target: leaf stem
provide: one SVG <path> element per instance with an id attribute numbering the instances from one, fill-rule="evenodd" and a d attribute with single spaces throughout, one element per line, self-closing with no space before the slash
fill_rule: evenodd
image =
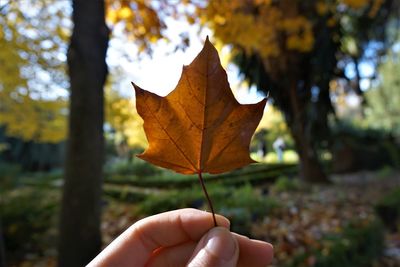
<path id="1" fill-rule="evenodd" d="M 202 189 L 205 195 L 208 202 L 208 205 L 212 213 L 212 215 L 215 228 L 216 227 L 218 226 L 216 220 L 215 214 L 212 202 L 209 196 L 205 186 L 201 171 L 198 172 L 198 177 L 202 187 Z"/>

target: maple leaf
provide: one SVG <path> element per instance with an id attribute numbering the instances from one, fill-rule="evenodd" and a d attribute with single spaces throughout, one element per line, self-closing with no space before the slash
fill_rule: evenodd
<path id="1" fill-rule="evenodd" d="M 184 66 L 181 77 L 174 91 L 164 97 L 159 96 L 153 93 L 146 91 L 134 84 L 136 95 L 136 103 L 137 111 L 144 121 L 144 129 L 150 146 L 138 157 L 156 165 L 184 174 L 207 173 L 217 174 L 239 168 L 254 162 L 249 155 L 249 147 L 252 136 L 262 116 L 266 102 L 266 98 L 259 103 L 243 105 L 238 103 L 231 91 L 227 78 L 227 74 L 221 65 L 217 50 L 209 41 L 207 36 L 203 49 L 190 65 Z"/>
<path id="2" fill-rule="evenodd" d="M 147 91 L 132 83 L 135 89 L 137 111 L 144 121 L 144 129 L 150 146 L 138 157 L 156 165 L 185 174 L 198 174 L 201 185 L 211 210 L 215 227 L 217 225 L 214 210 L 202 177 L 202 173 L 220 173 L 232 170 L 254 162 L 249 155 L 249 147 L 252 136 L 261 118 L 266 103 L 266 99 L 256 104 L 241 105 L 237 102 L 230 89 L 225 70 L 221 66 L 219 57 L 216 49 L 209 41 L 207 36 L 203 49 L 190 65 L 184 66 L 181 77 L 174 91 L 163 97 Z"/>

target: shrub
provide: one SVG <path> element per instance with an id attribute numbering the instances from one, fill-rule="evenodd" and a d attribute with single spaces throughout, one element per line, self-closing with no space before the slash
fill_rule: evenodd
<path id="1" fill-rule="evenodd" d="M 384 247 L 384 229 L 382 225 L 379 221 L 373 221 L 368 223 L 362 222 L 354 222 L 349 224 L 341 233 L 328 235 L 323 238 L 320 243 L 320 248 L 312 250 L 297 256 L 287 267 L 302 266 L 327 267 L 362 267 L 373 266 L 373 262 L 379 258 L 383 251 Z M 310 261 L 314 261 L 314 264 L 310 265 Z"/>
<path id="2" fill-rule="evenodd" d="M 257 193 L 249 183 L 240 187 L 231 187 L 227 190 L 226 197 L 214 201 L 217 211 L 231 220 L 231 227 L 233 231 L 246 235 L 250 235 L 251 226 L 255 221 L 259 220 L 274 211 L 279 205 L 277 201 L 270 197 L 264 197 Z"/>
<path id="3" fill-rule="evenodd" d="M 249 184 L 239 187 L 226 186 L 219 184 L 208 185 L 208 191 L 214 205 L 216 212 L 225 216 L 231 220 L 233 230 L 245 234 L 249 234 L 252 222 L 262 217 L 274 209 L 278 207 L 278 203 L 274 200 L 269 198 L 263 197 L 256 192 Z M 200 187 L 196 186 L 189 189 L 171 191 L 161 194 L 150 196 L 138 206 L 137 213 L 147 215 L 154 214 L 170 210 L 189 207 L 196 208 L 204 208 L 208 209 L 207 203 Z"/>
<path id="4" fill-rule="evenodd" d="M 16 164 L 4 163 L 0 163 L 0 192 L 3 190 L 13 187 L 16 183 L 17 181 L 16 180 L 17 176 L 21 173 L 21 166 Z"/>
<path id="5" fill-rule="evenodd" d="M 137 213 L 145 215 L 149 215 L 176 209 L 189 207 L 198 208 L 202 206 L 204 201 L 203 200 L 202 192 L 200 191 L 198 187 L 194 187 L 190 189 L 180 190 L 174 190 L 150 196 L 138 206 Z"/>
<path id="6" fill-rule="evenodd" d="M 298 179 L 290 178 L 289 178 L 286 176 L 280 176 L 275 182 L 272 187 L 272 190 L 279 192 L 290 191 L 294 191 L 299 189 L 300 187 L 300 183 Z"/>
<path id="7" fill-rule="evenodd" d="M 5 193 L 0 200 L 0 207 L 4 238 L 6 250 L 11 253 L 21 253 L 31 252 L 29 253 L 39 252 L 44 248 L 48 234 L 55 222 L 57 210 L 57 206 L 59 195 L 49 191 L 25 188 L 20 188 L 15 190 Z"/>
<path id="8" fill-rule="evenodd" d="M 334 141 L 332 148 L 332 167 L 334 172 L 349 172 L 366 169 L 375 170 L 385 165 L 396 166 L 400 165 L 400 159 L 399 146 L 393 137 L 385 131 L 374 129 L 366 129 L 357 127 L 357 126 L 342 122 L 335 125 L 332 130 L 332 136 Z"/>
<path id="9" fill-rule="evenodd" d="M 17 176 L 21 171 L 21 166 L 17 164 L 5 163 L 0 163 L 0 177 L 9 176 Z"/>
<path id="10" fill-rule="evenodd" d="M 132 161 L 120 160 L 113 163 L 106 169 L 106 172 L 111 174 L 126 175 L 134 175 L 138 177 L 143 177 L 155 175 L 161 173 L 161 169 L 147 162 L 137 159 L 132 159 Z"/>
<path id="11" fill-rule="evenodd" d="M 103 189 L 104 195 L 112 198 L 122 202 L 135 203 L 142 201 L 146 198 L 146 194 L 141 192 L 131 190 L 130 191 L 128 186 L 124 186 L 120 188 L 105 188 Z"/>
<path id="12" fill-rule="evenodd" d="M 397 188 L 390 192 L 381 199 L 378 202 L 375 206 L 375 209 L 377 213 L 388 228 L 393 231 L 399 230 L 398 228 L 397 230 L 399 223 L 400 225 L 400 188 Z"/>

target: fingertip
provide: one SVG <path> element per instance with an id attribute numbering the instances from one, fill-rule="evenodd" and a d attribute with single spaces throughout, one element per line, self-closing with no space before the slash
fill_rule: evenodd
<path id="1" fill-rule="evenodd" d="M 263 255 L 264 258 L 267 263 L 265 264 L 269 264 L 272 262 L 274 254 L 273 249 L 273 245 L 269 243 L 262 241 L 258 240 L 250 239 L 254 244 L 256 247 L 257 245 L 259 252 L 260 250 L 260 255 Z"/>
<path id="2" fill-rule="evenodd" d="M 180 212 L 181 216 L 184 221 L 189 220 L 187 221 L 192 221 L 196 217 L 201 217 L 202 219 L 206 219 L 209 223 L 211 229 L 214 225 L 213 216 L 211 212 L 196 209 L 192 208 L 184 208 L 186 209 L 177 210 L 173 212 Z M 220 226 L 225 228 L 230 229 L 230 220 L 225 217 L 221 215 L 215 213 L 215 217 L 217 222 L 217 226 Z"/>
<path id="3" fill-rule="evenodd" d="M 228 219 L 225 217 L 221 215 L 217 214 L 214 216 L 216 216 L 217 226 L 223 227 L 229 229 L 230 229 L 230 223 L 229 219 Z"/>
<path id="4" fill-rule="evenodd" d="M 272 244 L 259 240 L 251 239 L 245 236 L 234 233 L 238 241 L 240 250 L 240 255 L 239 262 L 238 266 L 267 266 L 272 262 L 273 258 L 273 248 Z"/>
<path id="5" fill-rule="evenodd" d="M 193 253 L 192 257 L 189 261 L 187 266 L 194 267 L 202 266 L 225 267 L 232 267 L 237 266 L 237 263 L 239 255 L 239 248 L 237 239 L 235 238 L 229 230 L 224 227 L 213 227 L 207 234 L 202 237 Z"/>

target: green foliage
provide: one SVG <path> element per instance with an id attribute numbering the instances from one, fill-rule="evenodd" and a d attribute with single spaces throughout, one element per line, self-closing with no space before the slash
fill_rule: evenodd
<path id="1" fill-rule="evenodd" d="M 103 190 L 104 195 L 105 195 L 112 198 L 122 202 L 129 203 L 136 203 L 142 201 L 146 198 L 146 194 L 145 193 L 132 190 L 130 190 L 129 186 L 124 186 L 121 188 L 111 188 L 105 187 Z"/>
<path id="2" fill-rule="evenodd" d="M 272 188 L 272 190 L 279 192 L 290 191 L 294 191 L 299 189 L 300 188 L 300 184 L 299 179 L 293 178 L 289 178 L 286 176 L 280 176 L 273 185 Z"/>
<path id="3" fill-rule="evenodd" d="M 232 230 L 245 235 L 251 235 L 251 227 L 254 221 L 256 221 L 271 213 L 279 207 L 279 203 L 274 199 L 270 197 L 261 196 L 255 189 L 248 184 L 235 188 L 234 187 L 230 188 L 231 191 L 227 193 L 227 197 L 218 199 L 218 198 L 214 201 L 217 211 L 227 217 L 231 222 L 231 226 Z"/>
<path id="4" fill-rule="evenodd" d="M 0 162 L 0 177 L 15 177 L 19 174 L 21 173 L 21 166 L 17 164 L 10 164 L 2 162 Z"/>
<path id="5" fill-rule="evenodd" d="M 45 247 L 49 247 L 49 232 L 54 228 L 57 210 L 57 205 L 59 201 L 59 194 L 45 190 L 25 188 L 20 188 L 5 193 L 1 198 L 0 206 L 4 238 L 7 251 L 11 253 L 22 253 L 31 252 L 29 253 L 39 252 Z"/>
<path id="6" fill-rule="evenodd" d="M 377 205 L 382 205 L 395 207 L 400 210 L 400 188 L 396 188 L 380 200 L 379 204 Z"/>
<path id="7" fill-rule="evenodd" d="M 377 85 L 375 86 L 366 93 L 366 97 L 368 106 L 365 112 L 366 114 L 366 123 L 372 127 L 384 129 L 393 133 L 398 136 L 400 136 L 400 91 L 400 52 L 392 52 L 387 55 L 384 62 L 381 65 L 378 70 L 379 74 L 379 79 Z"/>
<path id="8" fill-rule="evenodd" d="M 173 191 L 162 193 L 148 197 L 145 201 L 141 203 L 138 207 L 137 213 L 140 214 L 149 215 L 176 209 L 190 207 L 199 208 L 203 203 L 202 199 L 203 197 L 201 191 L 199 191 L 199 188 L 193 188 L 189 190 Z M 211 191 L 211 188 L 208 189 Z"/>
<path id="9" fill-rule="evenodd" d="M 344 120 L 342 120 L 332 125 L 332 132 L 334 136 L 335 137 L 344 136 L 348 136 L 352 137 L 356 139 L 380 139 L 384 138 L 387 134 L 386 132 L 379 129 L 368 128 L 364 128 L 359 126 L 354 123 Z"/>
<path id="10" fill-rule="evenodd" d="M 327 235 L 321 240 L 319 249 L 315 249 L 297 256 L 287 267 L 302 266 L 310 266 L 306 264 L 309 260 L 316 262 L 311 266 L 318 267 L 349 267 L 362 266 L 364 267 L 373 266 L 373 262 L 382 254 L 384 246 L 384 229 L 381 223 L 377 221 L 373 221 L 371 222 L 354 222 L 349 224 L 341 233 L 337 234 Z"/>
<path id="11" fill-rule="evenodd" d="M 138 159 L 134 158 L 130 161 L 126 160 L 119 160 L 110 164 L 106 168 L 106 173 L 110 174 L 123 175 L 127 175 L 136 176 L 140 178 L 156 175 L 161 173 L 161 169 L 149 163 Z"/>
<path id="12" fill-rule="evenodd" d="M 0 162 L 0 193 L 4 190 L 11 188 L 15 185 L 16 181 L 16 177 L 21 173 L 21 166 L 17 164 L 9 164 L 2 162 Z"/>
<path id="13" fill-rule="evenodd" d="M 376 177 L 379 179 L 384 179 L 393 174 L 394 173 L 394 169 L 390 166 L 386 165 L 387 166 L 383 166 L 383 168 L 382 168 L 376 172 Z"/>
<path id="14" fill-rule="evenodd" d="M 7 144 L 6 148 L 0 152 L 0 160 L 6 163 L 15 164 L 15 163 L 21 165 L 23 171 L 48 171 L 57 167 L 61 167 L 64 161 L 65 147 L 65 143 L 63 142 L 55 144 L 53 143 L 41 143 L 30 141 L 24 141 L 24 139 L 7 136 L 5 128 L 0 126 L 0 142 L 3 142 Z"/>
<path id="15" fill-rule="evenodd" d="M 396 230 L 400 230 L 400 229 L 396 229 L 400 224 L 400 188 L 397 188 L 390 192 L 381 199 L 378 202 L 375 206 L 377 213 L 388 228 L 394 231 Z"/>
<path id="16" fill-rule="evenodd" d="M 384 245 L 384 234 L 382 225 L 378 222 L 374 222 L 369 225 L 364 226 L 356 224 L 350 225 L 345 229 L 342 237 L 334 236 L 326 238 L 332 241 L 330 254 L 326 255 L 320 254 L 317 258 L 317 262 L 316 267 L 342 266 L 342 267 L 365 266 L 371 266 L 373 261 L 381 255 Z"/>
<path id="17" fill-rule="evenodd" d="M 228 186 L 237 185 L 242 185 L 247 183 L 256 184 L 268 183 L 280 175 L 289 175 L 294 174 L 297 170 L 297 166 L 290 164 L 258 164 L 233 171 L 228 173 L 217 175 L 204 175 L 203 177 L 207 184 L 220 182 Z M 192 186 L 198 185 L 198 177 L 195 175 L 183 175 L 165 170 L 161 170 L 161 173 L 153 176 L 148 176 L 145 178 L 134 175 L 117 175 L 110 172 L 106 179 L 106 183 L 110 184 L 129 185 L 137 187 L 169 188 L 173 189 L 182 188 L 188 188 Z"/>
<path id="18" fill-rule="evenodd" d="M 208 191 L 215 207 L 216 212 L 224 215 L 230 219 L 232 224 L 232 229 L 243 234 L 249 234 L 252 222 L 264 216 L 280 206 L 278 203 L 269 197 L 263 197 L 248 184 L 240 187 L 231 187 L 218 184 L 208 185 Z M 171 210 L 190 207 L 197 208 L 204 208 L 208 205 L 206 204 L 203 193 L 199 185 L 189 189 L 181 190 L 175 190 L 150 196 L 138 206 L 137 214 L 149 215 Z"/>
<path id="19" fill-rule="evenodd" d="M 365 128 L 343 121 L 334 125 L 332 139 L 334 141 L 332 149 L 333 158 L 332 165 L 334 171 L 353 171 L 363 169 L 377 169 L 387 165 L 396 166 L 400 166 L 400 149 L 399 145 L 393 137 L 384 130 L 381 129 Z"/>

